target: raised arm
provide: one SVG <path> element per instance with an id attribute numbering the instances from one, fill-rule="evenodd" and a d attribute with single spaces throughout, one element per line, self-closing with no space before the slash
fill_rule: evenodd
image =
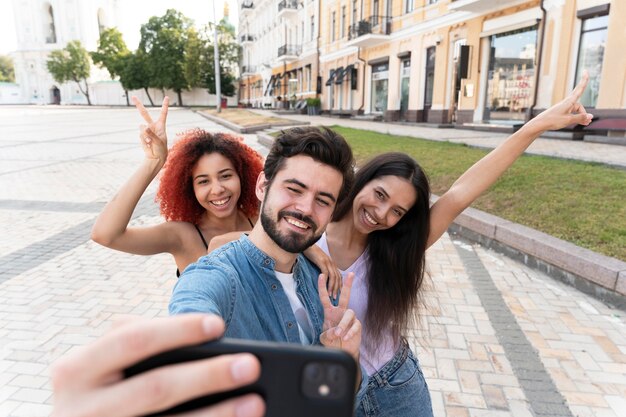
<path id="1" fill-rule="evenodd" d="M 572 124 L 588 125 L 592 119 L 592 115 L 587 113 L 583 106 L 578 102 L 588 82 L 588 75 L 585 71 L 580 82 L 568 97 L 535 117 L 493 150 L 467 170 L 433 206 L 430 215 L 430 232 L 427 245 L 429 247 L 439 239 L 456 217 L 497 180 L 515 161 L 528 147 L 534 140 L 547 130 L 557 130 Z"/>
<path id="2" fill-rule="evenodd" d="M 174 235 L 167 227 L 159 226 L 140 228 L 127 228 L 134 210 L 144 192 L 163 166 L 166 160 L 168 152 L 167 144 L 166 123 L 169 101 L 168 96 L 164 98 L 159 118 L 154 122 L 149 113 L 137 98 L 133 96 L 133 102 L 147 125 L 140 125 L 140 140 L 144 153 L 144 160 L 135 172 L 106 206 L 98 217 L 93 227 L 91 237 L 95 242 L 110 248 L 130 253 L 142 255 L 148 255 L 169 251 Z"/>

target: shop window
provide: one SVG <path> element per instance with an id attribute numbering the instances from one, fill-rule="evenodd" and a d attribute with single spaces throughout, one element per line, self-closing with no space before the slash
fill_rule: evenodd
<path id="1" fill-rule="evenodd" d="M 582 76 L 583 70 L 587 70 L 589 74 L 589 83 L 580 100 L 581 104 L 587 107 L 595 107 L 597 103 L 605 49 L 608 29 L 608 14 L 583 18 L 578 54 L 575 81 L 576 85 Z"/>
<path id="2" fill-rule="evenodd" d="M 381 113 L 387 110 L 389 67 L 388 62 L 380 64 L 372 65 L 371 96 L 371 113 Z"/>
<path id="3" fill-rule="evenodd" d="M 537 31 L 537 25 L 530 27 L 491 36 L 487 91 L 487 97 L 484 116 L 485 120 L 514 121 L 526 120 L 526 112 L 532 103 L 534 90 L 536 57 Z"/>

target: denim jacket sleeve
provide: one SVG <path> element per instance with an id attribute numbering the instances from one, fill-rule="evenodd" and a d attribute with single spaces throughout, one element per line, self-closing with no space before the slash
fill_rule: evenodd
<path id="1" fill-rule="evenodd" d="M 223 264 L 208 262 L 202 262 L 203 257 L 198 262 L 187 267 L 175 285 L 169 305 L 169 311 L 170 315 L 196 312 L 216 314 L 223 318 L 227 325 L 230 320 L 236 294 L 236 287 L 232 272 Z"/>

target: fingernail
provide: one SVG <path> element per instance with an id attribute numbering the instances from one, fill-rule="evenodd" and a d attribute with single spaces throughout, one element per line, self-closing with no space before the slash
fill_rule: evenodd
<path id="1" fill-rule="evenodd" d="M 258 415 L 263 406 L 262 401 L 259 397 L 255 396 L 250 396 L 242 398 L 238 401 L 235 407 L 235 415 L 238 417 L 247 417 L 251 416 Z"/>
<path id="2" fill-rule="evenodd" d="M 342 332 L 341 328 L 337 328 L 334 333 L 335 333 L 336 336 L 340 336 Z"/>
<path id="3" fill-rule="evenodd" d="M 239 357 L 235 359 L 231 365 L 231 374 L 235 382 L 244 382 L 250 380 L 252 376 L 253 370 L 255 366 L 255 359 L 250 355 L 246 354 Z"/>

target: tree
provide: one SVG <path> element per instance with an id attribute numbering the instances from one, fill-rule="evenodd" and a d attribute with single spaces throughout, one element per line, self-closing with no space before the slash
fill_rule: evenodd
<path id="1" fill-rule="evenodd" d="M 204 60 L 203 51 L 206 47 L 206 43 L 204 39 L 201 38 L 195 28 L 189 28 L 186 37 L 186 42 L 184 50 L 184 74 L 190 88 L 199 87 L 203 87 L 202 76 L 202 69 L 204 65 Z"/>
<path id="2" fill-rule="evenodd" d="M 87 79 L 90 74 L 90 61 L 89 54 L 79 41 L 75 40 L 68 43 L 64 49 L 51 51 L 47 64 L 48 70 L 57 83 L 62 84 L 69 81 L 76 82 L 81 92 L 86 98 L 89 105 L 91 104 Z M 85 88 L 81 85 L 81 81 L 84 82 Z"/>
<path id="3" fill-rule="evenodd" d="M 131 90 L 144 89 L 152 107 L 154 103 L 149 93 L 150 81 L 150 72 L 148 68 L 147 58 L 145 56 L 140 50 L 134 53 L 130 53 L 124 56 L 120 63 L 119 75 L 122 86 L 126 91 Z"/>
<path id="4" fill-rule="evenodd" d="M 182 89 L 188 89 L 189 84 L 185 76 L 185 48 L 187 31 L 192 25 L 192 21 L 179 12 L 170 8 L 162 17 L 151 17 L 148 22 L 141 27 L 141 40 L 138 48 L 146 56 L 149 70 L 151 87 L 174 90 L 178 96 L 178 103 L 182 106 Z"/>
<path id="5" fill-rule="evenodd" d="M 221 20 L 217 27 L 218 37 L 218 46 L 220 69 L 220 83 L 222 96 L 233 96 L 236 92 L 236 81 L 235 72 L 240 62 L 241 48 L 236 39 L 234 27 L 224 20 Z M 205 35 L 206 39 L 211 39 L 211 42 L 207 42 L 207 46 L 205 50 L 205 56 L 203 60 L 203 73 L 204 87 L 207 88 L 210 94 L 216 94 L 214 55 L 215 46 L 213 41 L 213 25 L 209 24 L 205 31 Z"/>
<path id="6" fill-rule="evenodd" d="M 112 79 L 119 77 L 124 68 L 124 66 L 127 62 L 125 59 L 130 53 L 124 41 L 121 33 L 115 28 L 110 28 L 103 31 L 100 36 L 97 50 L 90 53 L 94 64 L 107 69 Z M 128 90 L 125 89 L 127 105 L 130 105 L 128 94 Z"/>
<path id="7" fill-rule="evenodd" d="M 0 82 L 15 82 L 14 66 L 12 59 L 8 56 L 4 55 L 0 55 Z"/>

